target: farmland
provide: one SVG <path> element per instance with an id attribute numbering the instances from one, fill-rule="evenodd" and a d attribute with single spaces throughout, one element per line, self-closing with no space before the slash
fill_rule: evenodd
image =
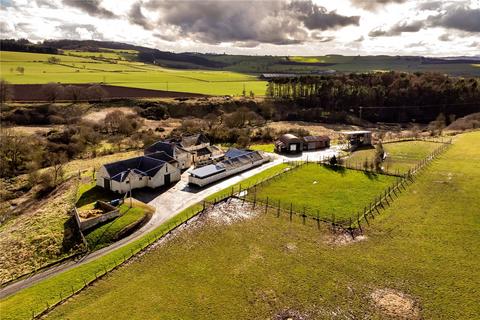
<path id="1" fill-rule="evenodd" d="M 275 318 L 299 315 L 311 319 L 344 318 L 474 319 L 480 312 L 477 296 L 480 276 L 477 266 L 480 262 L 480 256 L 474 249 L 480 245 L 478 233 L 478 217 L 480 178 L 479 132 L 458 136 L 452 147 L 436 161 L 370 226 L 363 241 L 338 246 L 330 243 L 328 231 L 296 221 L 289 222 L 288 217 L 257 213 L 255 217 L 227 225 L 207 222 L 202 226 L 181 232 L 173 239 L 125 267 L 120 269 L 54 310 L 47 318 L 54 319 L 90 319 L 173 318 L 219 319 L 242 318 Z M 386 292 L 406 302 L 403 308 L 391 309 L 377 297 Z M 3 310 L 11 310 L 13 299 L 8 299 Z M 135 304 L 130 298 L 135 294 Z"/>
<path id="2" fill-rule="evenodd" d="M 314 164 L 308 164 L 302 166 L 290 173 L 283 175 L 277 180 L 270 181 L 249 192 L 249 197 L 265 202 L 268 196 L 269 201 L 275 205 L 279 205 L 289 211 L 292 204 L 292 211 L 300 212 L 304 210 L 311 215 L 317 215 L 321 218 L 345 221 L 351 218 L 355 218 L 357 213 L 387 187 L 395 181 L 395 177 L 378 174 L 367 174 L 354 170 L 336 170 L 326 166 Z"/>
<path id="3" fill-rule="evenodd" d="M 382 165 L 387 172 L 400 173 L 402 174 L 413 168 L 419 161 L 423 159 L 436 149 L 439 145 L 435 142 L 421 141 L 406 141 L 402 142 L 386 143 L 383 145 L 387 156 Z M 347 163 L 352 166 L 361 167 L 365 161 L 372 163 L 375 156 L 375 149 L 371 148 L 369 149 L 361 149 L 356 151 L 347 159 Z"/>
<path id="4" fill-rule="evenodd" d="M 253 76 L 230 71 L 184 70 L 169 69 L 137 62 L 114 60 L 110 61 L 96 60 L 86 57 L 40 54 L 17 52 L 1 52 L 0 54 L 2 78 L 14 84 L 39 84 L 51 82 L 74 83 L 83 83 L 102 82 L 107 84 L 147 89 L 164 90 L 199 93 L 213 95 L 240 95 L 245 87 L 247 93 L 251 90 L 258 95 L 265 95 L 266 83 Z M 53 64 L 46 61 L 53 56 L 57 57 L 61 61 Z M 17 67 L 24 67 L 24 73 L 17 72 Z"/>

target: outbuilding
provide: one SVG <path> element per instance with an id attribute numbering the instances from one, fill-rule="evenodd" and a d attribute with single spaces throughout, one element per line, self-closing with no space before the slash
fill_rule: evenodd
<path id="1" fill-rule="evenodd" d="M 308 151 L 309 150 L 314 150 L 331 147 L 330 146 L 330 138 L 327 136 L 306 136 L 302 139 L 304 139 L 304 150 Z"/>
<path id="2" fill-rule="evenodd" d="M 349 131 L 343 132 L 349 145 L 351 148 L 355 148 L 363 146 L 370 146 L 372 143 L 372 131 L 360 130 L 358 131 Z"/>
<path id="3" fill-rule="evenodd" d="M 281 136 L 280 136 L 276 142 L 275 143 L 275 150 L 279 153 L 301 153 L 303 150 L 303 140 L 292 134 L 285 134 Z"/>

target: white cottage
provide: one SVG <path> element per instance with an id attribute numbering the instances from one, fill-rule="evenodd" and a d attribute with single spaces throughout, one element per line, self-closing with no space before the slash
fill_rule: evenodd
<path id="1" fill-rule="evenodd" d="M 172 182 L 179 181 L 181 173 L 178 162 L 163 152 L 159 152 L 145 156 L 141 156 L 103 165 L 99 170 L 97 174 L 97 185 L 109 190 L 121 193 L 126 193 L 134 189 L 147 187 L 154 188 L 166 185 L 170 185 Z"/>

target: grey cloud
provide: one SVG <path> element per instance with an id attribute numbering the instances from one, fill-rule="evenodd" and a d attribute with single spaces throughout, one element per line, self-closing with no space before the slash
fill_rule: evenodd
<path id="1" fill-rule="evenodd" d="M 268 43 L 282 45 L 303 43 L 308 40 L 314 39 L 310 34 L 317 30 L 335 29 L 349 25 L 358 25 L 359 17 L 343 16 L 333 11 L 329 12 L 324 8 L 314 4 L 310 1 L 221 1 L 170 1 L 152 0 L 144 4 L 147 9 L 157 11 L 160 16 L 159 20 L 153 28 L 157 30 L 167 29 L 176 32 L 178 36 L 210 44 L 217 44 L 223 42 L 233 42 L 241 46 L 251 47 L 263 43 Z M 146 21 L 136 22 L 131 21 L 142 26 Z M 157 31 L 158 35 L 162 31 Z"/>
<path id="2" fill-rule="evenodd" d="M 426 24 L 422 21 L 414 21 L 409 23 L 407 22 L 399 22 L 392 26 L 390 29 L 386 30 L 380 28 L 374 29 L 368 33 L 370 37 L 391 36 L 396 36 L 400 35 L 404 32 L 417 32 L 421 30 L 425 25 Z"/>
<path id="3" fill-rule="evenodd" d="M 35 1 L 38 7 L 44 7 L 54 9 L 58 8 L 54 1 L 44 0 L 37 0 Z"/>
<path id="4" fill-rule="evenodd" d="M 303 21 L 304 25 L 310 30 L 317 29 L 322 30 L 333 29 L 350 25 L 359 25 L 359 16 L 345 16 L 337 14 L 335 11 L 328 12 L 325 8 L 314 4 L 310 1 L 294 1 L 288 6 L 298 14 L 299 20 Z"/>
<path id="5" fill-rule="evenodd" d="M 128 18 L 131 23 L 136 24 L 141 26 L 145 29 L 148 30 L 152 30 L 153 26 L 143 14 L 141 10 L 141 6 L 142 7 L 140 2 L 135 2 L 132 6 L 129 12 Z"/>
<path id="6" fill-rule="evenodd" d="M 423 2 L 417 5 L 417 8 L 420 10 L 436 10 L 441 9 L 443 5 L 442 1 L 426 1 L 428 2 Z"/>
<path id="7" fill-rule="evenodd" d="M 362 8 L 366 10 L 373 11 L 377 10 L 380 7 L 387 5 L 391 3 L 395 3 L 399 4 L 407 2 L 407 0 L 351 0 L 351 3 L 355 6 Z"/>
<path id="8" fill-rule="evenodd" d="M 411 43 L 407 45 L 406 44 L 406 48 L 413 48 L 424 47 L 426 46 L 425 42 L 421 41 L 413 43 Z"/>
<path id="9" fill-rule="evenodd" d="M 463 31 L 472 32 L 480 32 L 480 9 L 472 9 L 465 6 L 455 5 L 447 7 L 443 13 L 429 17 L 429 21 L 432 27 L 442 27 L 450 29 L 455 29 Z"/>
<path id="10" fill-rule="evenodd" d="M 60 26 L 57 26 L 56 29 L 60 31 L 62 35 L 61 37 L 64 38 L 69 39 L 80 40 L 81 39 L 81 35 L 78 29 L 81 28 L 85 29 L 91 33 L 92 35 L 92 39 L 95 40 L 104 40 L 104 37 L 102 33 L 98 31 L 94 25 L 88 24 L 74 24 L 76 23 L 69 24 L 65 24 L 65 23 Z"/>
<path id="11" fill-rule="evenodd" d="M 441 41 L 447 42 L 452 40 L 451 36 L 448 34 L 443 34 L 441 35 L 437 38 Z"/>
<path id="12" fill-rule="evenodd" d="M 101 5 L 100 0 L 62 0 L 63 4 L 72 7 L 77 8 L 87 13 L 92 16 L 107 18 L 115 18 L 116 16 L 114 13 L 106 9 Z"/>

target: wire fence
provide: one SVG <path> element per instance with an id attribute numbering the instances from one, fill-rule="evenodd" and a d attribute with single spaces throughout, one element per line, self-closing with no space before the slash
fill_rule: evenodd
<path id="1" fill-rule="evenodd" d="M 316 164 L 325 166 L 352 169 L 362 171 L 368 174 L 379 173 L 375 171 L 359 167 L 351 167 L 343 164 L 331 165 L 329 159 L 325 158 L 318 161 L 291 162 L 294 166 L 290 169 L 246 187 L 242 189 L 241 185 L 236 193 L 233 189 L 230 195 L 251 203 L 253 207 L 260 206 L 264 206 L 266 211 L 269 209 L 277 210 L 277 214 L 286 213 L 290 216 L 290 222 L 293 216 L 301 217 L 304 221 L 309 218 L 319 223 L 325 223 L 330 225 L 333 229 L 347 231 L 354 239 L 356 234 L 363 233 L 363 223 L 369 225 L 371 220 L 383 210 L 390 206 L 394 199 L 398 197 L 401 192 L 406 190 L 407 186 L 415 181 L 416 176 L 451 145 L 451 139 L 442 143 L 426 157 L 417 163 L 404 174 L 399 174 L 385 173 L 397 178 L 394 183 L 386 188 L 367 205 L 360 211 L 352 213 L 348 219 L 339 220 L 335 219 L 335 214 L 332 213 L 331 218 L 321 217 L 319 211 L 313 211 L 303 206 L 300 211 L 294 208 L 293 201 L 282 205 L 281 201 L 275 202 L 268 198 L 264 199 L 257 198 L 257 190 L 266 184 L 284 178 L 304 165 L 311 164 Z M 380 172 L 382 175 L 386 172 Z"/>

